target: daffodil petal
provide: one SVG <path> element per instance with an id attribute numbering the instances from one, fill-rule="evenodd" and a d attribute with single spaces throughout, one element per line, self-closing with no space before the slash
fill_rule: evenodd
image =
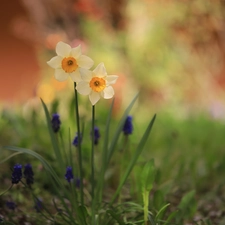
<path id="1" fill-rule="evenodd" d="M 81 68 L 79 69 L 80 71 L 81 77 L 83 81 L 89 82 L 92 78 L 92 71 L 85 69 Z"/>
<path id="2" fill-rule="evenodd" d="M 79 70 L 78 68 L 77 70 L 76 70 L 73 72 L 69 74 L 71 78 L 74 82 L 80 82 L 82 80 L 81 77 Z"/>
<path id="3" fill-rule="evenodd" d="M 81 55 L 78 59 L 77 57 L 77 62 L 79 67 L 87 69 L 91 68 L 93 66 L 94 62 L 91 58 L 85 55 Z"/>
<path id="4" fill-rule="evenodd" d="M 55 75 L 54 73 L 55 78 L 59 81 L 65 81 L 68 77 L 68 73 L 65 73 L 65 71 L 61 69 L 55 69 Z"/>
<path id="5" fill-rule="evenodd" d="M 109 85 L 113 84 L 117 81 L 118 77 L 117 75 L 109 75 L 105 77 L 105 81 L 106 80 L 108 85 Z"/>
<path id="6" fill-rule="evenodd" d="M 104 99 L 109 99 L 113 97 L 114 95 L 114 88 L 113 90 L 112 86 L 109 86 L 105 88 L 101 93 Z"/>
<path id="7" fill-rule="evenodd" d="M 76 59 L 80 57 L 81 55 L 81 46 L 80 45 L 76 47 L 71 49 L 70 55 Z"/>
<path id="8" fill-rule="evenodd" d="M 89 95 L 91 91 L 91 89 L 88 82 L 80 81 L 77 85 L 77 87 L 76 88 L 79 93 L 83 95 Z"/>
<path id="9" fill-rule="evenodd" d="M 46 63 L 51 67 L 55 69 L 61 68 L 62 57 L 60 56 L 56 56 L 54 57 L 50 60 Z"/>
<path id="10" fill-rule="evenodd" d="M 103 62 L 99 64 L 93 71 L 98 77 L 103 77 L 107 75 L 105 67 Z"/>
<path id="11" fill-rule="evenodd" d="M 63 42 L 58 42 L 56 46 L 56 51 L 57 55 L 62 56 L 60 57 L 65 57 L 70 55 L 71 50 L 71 46 Z"/>
<path id="12" fill-rule="evenodd" d="M 89 96 L 89 100 L 91 101 L 92 105 L 94 105 L 98 102 L 100 98 L 100 94 L 96 92 L 92 91 Z"/>

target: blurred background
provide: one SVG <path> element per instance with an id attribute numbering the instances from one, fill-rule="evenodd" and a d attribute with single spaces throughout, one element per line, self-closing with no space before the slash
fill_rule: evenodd
<path id="1" fill-rule="evenodd" d="M 95 66 L 103 61 L 107 69 L 108 74 L 117 74 L 120 78 L 115 86 L 116 92 L 116 106 L 121 110 L 124 104 L 131 100 L 136 93 L 140 91 L 140 104 L 144 105 L 143 112 L 164 110 L 183 116 L 187 116 L 197 113 L 205 113 L 215 118 L 224 118 L 225 110 L 225 0 L 182 0 L 163 0 L 159 1 L 149 0 L 19 0 L 13 1 L 2 0 L 0 18 L 1 31 L 0 42 L 1 55 L 0 66 L 1 70 L 0 95 L 0 102 L 1 106 L 20 104 L 24 105 L 41 97 L 46 103 L 50 103 L 56 99 L 61 97 L 65 98 L 73 92 L 67 91 L 72 88 L 72 81 L 59 82 L 54 79 L 54 70 L 48 67 L 46 63 L 55 53 L 55 47 L 58 41 L 63 41 L 75 47 L 81 43 L 83 53 L 91 57 L 95 62 Z"/>

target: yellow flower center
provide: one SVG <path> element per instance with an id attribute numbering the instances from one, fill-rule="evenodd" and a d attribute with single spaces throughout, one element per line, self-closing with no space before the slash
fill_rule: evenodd
<path id="1" fill-rule="evenodd" d="M 105 89 L 106 85 L 106 83 L 104 79 L 102 78 L 97 77 L 93 77 L 90 82 L 89 84 L 93 91 L 98 92 L 100 92 Z"/>
<path id="2" fill-rule="evenodd" d="M 62 64 L 62 69 L 67 73 L 71 73 L 75 71 L 78 67 L 76 59 L 72 57 L 65 57 L 64 59 L 63 57 Z"/>

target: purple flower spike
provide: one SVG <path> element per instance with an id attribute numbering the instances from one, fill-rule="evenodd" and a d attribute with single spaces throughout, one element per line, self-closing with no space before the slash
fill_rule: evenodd
<path id="1" fill-rule="evenodd" d="M 132 134 L 133 130 L 132 117 L 133 116 L 127 116 L 123 129 L 124 135 L 128 135 Z"/>
<path id="2" fill-rule="evenodd" d="M 16 164 L 13 169 L 12 176 L 11 175 L 12 183 L 12 184 L 16 184 L 19 183 L 19 182 L 22 178 L 22 165 L 18 164 Z"/>
<path id="3" fill-rule="evenodd" d="M 56 113 L 52 115 L 52 120 L 51 120 L 53 131 L 56 133 L 59 131 L 61 122 L 60 119 L 60 118 L 59 114 Z"/>
<path id="4" fill-rule="evenodd" d="M 75 147 L 78 147 L 78 142 L 79 144 L 78 139 L 78 135 L 77 133 L 72 143 Z M 80 144 L 82 141 L 82 135 L 80 135 Z"/>
<path id="5" fill-rule="evenodd" d="M 6 204 L 7 208 L 11 210 L 15 210 L 16 206 L 15 202 L 11 201 L 7 201 Z"/>
<path id="6" fill-rule="evenodd" d="M 74 178 L 72 170 L 72 167 L 70 166 L 68 166 L 66 170 L 65 179 L 70 183 L 73 178 Z"/>
<path id="7" fill-rule="evenodd" d="M 43 204 L 41 199 L 39 198 L 38 197 L 35 201 L 35 203 L 34 207 L 36 211 L 37 212 L 41 212 L 41 211 L 43 208 Z"/>
<path id="8" fill-rule="evenodd" d="M 33 184 L 34 180 L 33 175 L 34 175 L 31 164 L 27 163 L 29 164 L 26 164 L 24 168 L 25 168 L 24 171 L 24 173 L 23 173 L 26 180 L 27 185 L 29 185 Z"/>
<path id="9" fill-rule="evenodd" d="M 99 129 L 96 125 L 94 128 L 94 144 L 97 145 L 99 141 L 100 135 Z M 92 139 L 92 130 L 90 134 L 91 136 Z"/>

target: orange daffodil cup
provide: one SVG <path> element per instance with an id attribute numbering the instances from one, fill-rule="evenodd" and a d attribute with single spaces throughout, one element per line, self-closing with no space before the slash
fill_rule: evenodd
<path id="1" fill-rule="evenodd" d="M 113 75 L 107 75 L 107 73 L 105 67 L 103 63 L 100 63 L 93 71 L 82 69 L 80 70 L 81 74 L 82 81 L 80 81 L 77 85 L 77 92 L 83 95 L 89 95 L 89 100 L 91 101 L 92 105 L 95 105 L 99 100 L 101 96 L 105 99 L 109 99 L 113 97 L 114 95 L 114 90 L 111 85 L 115 83 L 118 77 L 119 76 Z"/>
<path id="2" fill-rule="evenodd" d="M 92 59 L 85 55 L 82 55 L 81 51 L 81 47 L 79 44 L 79 46 L 75 48 L 71 48 L 71 46 L 63 42 L 58 42 L 56 46 L 56 50 L 57 56 L 53 57 L 50 61 L 47 62 L 48 65 L 55 69 L 55 78 L 59 81 L 63 81 L 67 79 L 69 75 L 74 82 L 78 82 L 81 80 L 80 73 L 80 68 L 90 69 L 93 66 L 94 62 Z"/>
<path id="3" fill-rule="evenodd" d="M 111 85 L 115 83 L 118 77 L 117 75 L 107 75 L 106 69 L 104 63 L 100 63 L 93 71 L 89 70 L 94 64 L 93 60 L 86 56 L 81 54 L 81 47 L 79 46 L 75 48 L 71 48 L 69 45 L 62 42 L 59 42 L 56 46 L 56 50 L 57 56 L 53 57 L 51 60 L 47 62 L 51 67 L 55 69 L 55 78 L 59 81 L 64 81 L 70 76 L 75 83 L 76 81 L 76 86 L 77 92 L 83 95 L 89 95 L 89 99 L 94 106 L 100 99 L 102 97 L 105 99 L 111 99 L 114 95 L 114 90 Z"/>

